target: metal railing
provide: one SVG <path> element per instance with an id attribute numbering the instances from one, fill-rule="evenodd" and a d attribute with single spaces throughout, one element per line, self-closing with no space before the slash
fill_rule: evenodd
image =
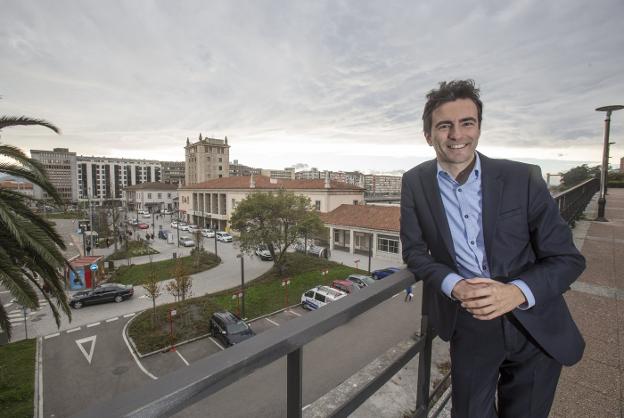
<path id="1" fill-rule="evenodd" d="M 594 179 L 590 179 L 567 190 L 553 196 L 558 205 L 562 217 L 573 227 L 575 222 L 583 212 L 594 194 L 600 190 L 600 180 L 595 178 Z"/>
<path id="2" fill-rule="evenodd" d="M 213 394 L 244 377 L 282 357 L 287 356 L 287 417 L 302 417 L 303 348 L 306 344 L 344 324 L 395 295 L 414 283 L 413 275 L 408 270 L 402 270 L 353 295 L 285 323 L 279 327 L 271 329 L 243 342 L 194 363 L 192 368 L 180 369 L 130 392 L 117 396 L 111 400 L 91 407 L 79 413 L 75 417 L 151 417 L 170 416 Z M 416 418 L 426 418 L 430 405 L 431 347 L 435 335 L 427 320 L 426 303 L 423 303 L 420 334 L 415 337 L 415 343 L 408 351 L 398 358 L 379 375 L 362 388 L 345 403 L 333 412 L 334 417 L 345 417 L 359 406 L 416 355 L 420 353 L 418 372 Z"/>

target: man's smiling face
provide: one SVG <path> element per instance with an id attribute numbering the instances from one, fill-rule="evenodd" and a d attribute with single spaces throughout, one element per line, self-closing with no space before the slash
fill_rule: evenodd
<path id="1" fill-rule="evenodd" d="M 472 163 L 480 134 L 480 127 L 478 121 L 478 112 L 477 107 L 471 99 L 459 99 L 454 101 L 445 103 L 434 110 L 432 114 L 432 126 L 431 131 L 425 134 L 428 144 L 434 147 L 439 164 L 454 177 Z"/>

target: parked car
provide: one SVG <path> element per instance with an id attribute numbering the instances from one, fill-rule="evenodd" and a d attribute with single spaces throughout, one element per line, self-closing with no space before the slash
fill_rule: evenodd
<path id="1" fill-rule="evenodd" d="M 195 246 L 195 241 L 189 237 L 187 236 L 183 236 L 179 238 L 179 244 L 185 247 L 191 247 Z"/>
<path id="2" fill-rule="evenodd" d="M 214 238 L 215 236 L 215 230 L 205 228 L 201 230 L 202 237 L 203 236 L 207 238 Z"/>
<path id="3" fill-rule="evenodd" d="M 164 230 L 159 230 L 158 234 L 158 238 L 167 240 L 166 239 L 168 238 L 168 234 L 171 232 L 168 230 L 166 230 L 162 229 Z"/>
<path id="4" fill-rule="evenodd" d="M 183 222 L 179 222 L 178 225 L 178 229 L 182 231 L 189 231 L 189 225 Z"/>
<path id="5" fill-rule="evenodd" d="M 307 254 L 310 255 L 316 256 L 320 258 L 327 258 L 327 248 L 323 247 L 312 244 L 308 244 L 307 249 Z M 306 253 L 306 247 L 303 242 L 297 242 L 294 247 L 295 251 L 297 252 Z"/>
<path id="6" fill-rule="evenodd" d="M 233 241 L 233 237 L 228 233 L 223 231 L 220 231 L 216 232 L 216 237 L 218 241 L 225 242 L 231 242 Z"/>
<path id="7" fill-rule="evenodd" d="M 360 288 L 363 288 L 371 285 L 376 282 L 375 281 L 372 277 L 364 275 L 353 274 L 353 275 L 348 276 L 347 280 L 357 284 Z"/>
<path id="8" fill-rule="evenodd" d="M 318 286 L 305 292 L 301 297 L 301 304 L 306 309 L 315 310 L 343 297 L 347 296 L 347 293 L 337 289 L 332 288 L 328 286 Z"/>
<path id="9" fill-rule="evenodd" d="M 188 225 L 188 232 L 193 233 L 194 233 L 201 230 L 200 229 L 197 225 L 192 224 Z"/>
<path id="10" fill-rule="evenodd" d="M 137 226 L 138 224 L 139 223 L 137 219 L 130 219 L 129 221 L 128 219 L 128 224 Z"/>
<path id="11" fill-rule="evenodd" d="M 392 274 L 401 270 L 400 268 L 392 267 L 388 267 L 388 268 L 376 270 L 371 273 L 373 278 L 373 279 L 378 280 L 382 279 Z"/>
<path id="12" fill-rule="evenodd" d="M 148 229 L 149 227 L 149 225 L 145 223 L 139 223 L 137 226 L 138 228 L 143 229 Z"/>
<path id="13" fill-rule="evenodd" d="M 217 338 L 227 346 L 231 346 L 241 342 L 254 336 L 255 332 L 250 328 L 248 324 L 236 315 L 228 311 L 219 311 L 213 313 L 210 319 L 209 327 L 210 333 L 213 337 Z"/>
<path id="14" fill-rule="evenodd" d="M 272 261 L 273 259 L 269 250 L 267 246 L 265 245 L 261 245 L 256 247 L 255 252 L 256 255 L 262 259 L 260 260 L 268 261 Z"/>
<path id="15" fill-rule="evenodd" d="M 170 215 L 174 213 L 170 210 L 166 209 L 161 212 L 164 215 Z"/>
<path id="16" fill-rule="evenodd" d="M 149 213 L 144 213 L 143 216 L 143 218 L 150 218 L 153 216 Z"/>
<path id="17" fill-rule="evenodd" d="M 133 296 L 134 290 L 132 285 L 126 285 L 115 283 L 106 283 L 97 286 L 95 289 L 76 292 L 70 299 L 69 304 L 73 309 L 79 309 L 86 305 L 96 304 L 116 301 L 118 303 L 130 298 Z"/>
<path id="18" fill-rule="evenodd" d="M 170 225 L 172 228 L 176 228 L 176 230 L 178 226 L 178 222 L 176 221 L 172 221 Z"/>
<path id="19" fill-rule="evenodd" d="M 334 280 L 330 286 L 334 288 L 342 291 L 348 294 L 350 294 L 356 292 L 360 290 L 360 287 L 355 283 L 351 281 L 347 280 Z"/>

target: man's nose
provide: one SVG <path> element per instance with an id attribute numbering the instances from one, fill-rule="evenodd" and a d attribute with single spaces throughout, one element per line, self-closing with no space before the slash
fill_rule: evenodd
<path id="1" fill-rule="evenodd" d="M 450 129 L 449 127 L 449 132 L 448 137 L 451 139 L 459 139 L 460 135 L 461 137 L 461 133 L 460 131 L 456 125 L 451 125 Z"/>

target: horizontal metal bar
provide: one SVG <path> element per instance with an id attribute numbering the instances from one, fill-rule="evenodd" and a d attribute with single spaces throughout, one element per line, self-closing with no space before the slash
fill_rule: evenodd
<path id="1" fill-rule="evenodd" d="M 418 354 L 422 352 L 425 346 L 425 337 L 416 337 L 416 343 L 392 363 L 379 375 L 365 385 L 354 395 L 331 414 L 331 417 L 338 418 L 346 417 L 353 412 L 372 395 L 396 374 L 406 364 Z"/>
<path id="2" fill-rule="evenodd" d="M 138 388 L 80 412 L 74 417 L 156 417 L 169 416 L 197 402 L 259 369 L 288 354 L 383 302 L 415 282 L 413 275 L 408 270 L 401 270 L 350 296 L 339 300 L 320 309 L 289 321 L 279 327 L 273 328 L 239 344 L 195 362 L 191 368 L 180 369 Z"/>

